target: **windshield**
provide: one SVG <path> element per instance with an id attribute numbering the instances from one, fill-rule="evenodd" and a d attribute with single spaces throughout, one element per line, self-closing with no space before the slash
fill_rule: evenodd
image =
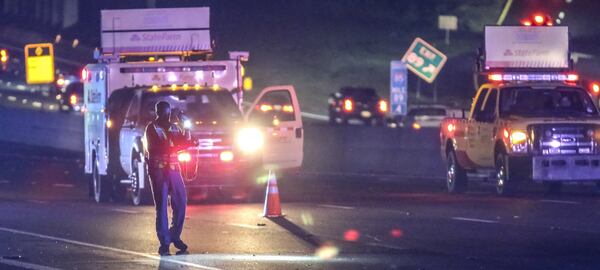
<path id="1" fill-rule="evenodd" d="M 166 101 L 170 103 L 175 112 L 178 110 L 183 112 L 189 117 L 195 121 L 204 122 L 211 121 L 229 121 L 241 119 L 241 113 L 232 96 L 228 91 L 191 91 L 189 92 L 179 92 L 175 93 L 171 92 L 147 93 L 143 96 L 142 105 L 143 121 L 149 121 L 155 118 L 154 109 L 155 104 L 159 101 Z"/>
<path id="2" fill-rule="evenodd" d="M 519 116 L 542 117 L 578 117 L 587 116 L 589 117 L 598 116 L 597 110 L 587 92 L 581 88 L 571 87 L 545 88 L 519 87 L 505 89 L 501 91 L 500 108 L 500 116 L 503 117 L 514 115 Z"/>

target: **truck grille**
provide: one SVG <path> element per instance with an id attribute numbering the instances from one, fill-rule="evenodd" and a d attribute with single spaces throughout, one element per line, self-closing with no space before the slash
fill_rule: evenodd
<path id="1" fill-rule="evenodd" d="M 596 144 L 594 137 L 595 126 L 582 124 L 541 124 L 537 125 L 531 125 L 528 129 L 531 140 L 533 153 L 540 155 L 557 155 L 580 154 L 593 154 L 596 150 Z"/>
<path id="2" fill-rule="evenodd" d="M 204 150 L 232 150 L 232 141 L 231 134 L 223 133 L 197 133 L 193 135 L 193 139 L 197 140 L 199 144 L 198 147 L 201 151 Z"/>

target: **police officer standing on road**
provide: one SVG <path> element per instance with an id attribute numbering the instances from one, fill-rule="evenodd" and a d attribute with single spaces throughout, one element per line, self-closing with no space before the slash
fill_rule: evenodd
<path id="1" fill-rule="evenodd" d="M 149 162 L 149 173 L 156 210 L 156 229 L 158 238 L 160 242 L 158 253 L 162 256 L 170 255 L 169 251 L 169 247 L 172 242 L 179 251 L 177 254 L 186 252 L 188 247 L 181 239 L 181 235 L 186 212 L 187 196 L 185 186 L 179 169 L 179 165 L 176 156 L 178 151 L 193 145 L 178 126 L 170 122 L 171 112 L 171 107 L 169 103 L 165 101 L 158 101 L 155 106 L 157 116 L 155 120 L 148 124 L 145 131 L 145 136 L 147 144 L 146 152 Z M 171 198 L 171 205 L 173 212 L 172 223 L 170 229 L 168 222 L 168 202 L 169 194 Z"/>

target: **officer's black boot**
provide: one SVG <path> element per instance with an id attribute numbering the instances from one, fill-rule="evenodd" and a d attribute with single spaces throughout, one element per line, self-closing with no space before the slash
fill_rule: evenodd
<path id="1" fill-rule="evenodd" d="M 173 244 L 179 251 L 178 250 L 177 254 L 181 254 L 186 252 L 188 248 L 188 247 L 182 240 L 178 240 L 178 241 L 173 242 Z"/>
<path id="2" fill-rule="evenodd" d="M 161 245 L 158 250 L 158 254 L 161 256 L 168 256 L 170 255 L 169 246 L 165 246 Z"/>

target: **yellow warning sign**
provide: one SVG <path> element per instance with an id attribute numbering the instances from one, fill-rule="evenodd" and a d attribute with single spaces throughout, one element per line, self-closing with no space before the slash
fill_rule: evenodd
<path id="1" fill-rule="evenodd" d="M 28 84 L 38 84 L 53 83 L 55 74 L 54 65 L 54 56 L 53 45 L 49 43 L 45 43 L 43 44 L 29 44 L 25 46 L 26 72 L 26 80 Z"/>

